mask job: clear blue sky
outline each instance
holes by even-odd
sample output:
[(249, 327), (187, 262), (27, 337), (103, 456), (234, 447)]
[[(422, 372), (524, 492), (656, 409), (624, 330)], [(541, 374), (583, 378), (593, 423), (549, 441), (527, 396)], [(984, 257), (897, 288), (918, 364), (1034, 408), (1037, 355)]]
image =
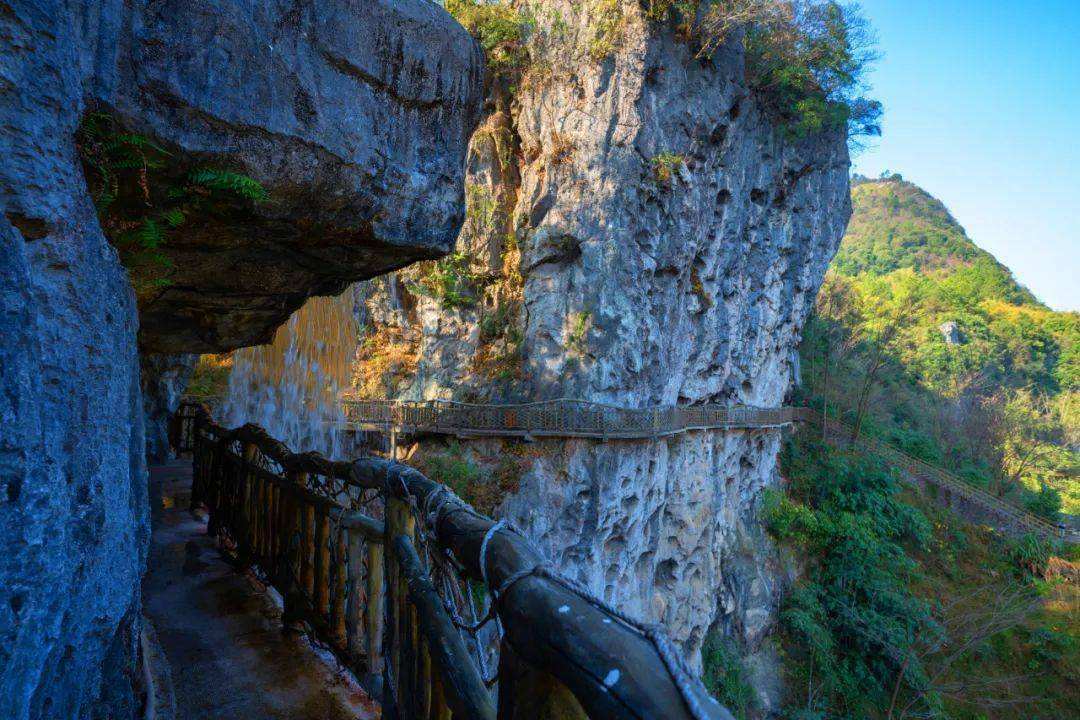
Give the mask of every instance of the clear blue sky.
[(854, 158), (854, 170), (873, 177), (887, 169), (900, 173), (943, 201), (975, 242), (1008, 266), (1040, 299), (1056, 309), (1080, 310), (1080, 0), (862, 0), (861, 5), (877, 32), (883, 57), (870, 77), (874, 93), (885, 105), (883, 136)]

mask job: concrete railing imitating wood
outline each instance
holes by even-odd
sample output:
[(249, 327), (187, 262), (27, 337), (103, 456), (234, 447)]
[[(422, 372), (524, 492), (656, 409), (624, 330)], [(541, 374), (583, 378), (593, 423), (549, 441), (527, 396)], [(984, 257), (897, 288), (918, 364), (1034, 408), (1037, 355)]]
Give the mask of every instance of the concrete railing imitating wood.
[[(351, 462), (332, 462), (314, 453), (296, 454), (254, 425), (228, 430), (213, 422), (204, 406), (182, 405), (172, 435), (178, 449), (192, 451), (194, 462), (192, 502), (209, 510), (208, 528), (242, 564), (258, 568), (285, 599), (284, 622), (304, 622), (371, 687), (382, 687), (384, 717), (405, 720), (460, 718), (523, 720), (534, 717), (702, 720), (732, 720), (730, 716), (685, 669), (664, 634), (627, 617), (554, 571), (524, 536), (478, 513), (448, 489), (403, 464), (368, 456)], [(487, 649), (474, 633), (490, 617), (474, 611), (470, 583), (482, 583), (503, 628), (499, 653), (497, 704), (486, 686), (483, 670)]]
[[(342, 399), (347, 424), (363, 430), (391, 430), (401, 433), (486, 437), (632, 439), (645, 439), (669, 436), (690, 431), (784, 428), (800, 422), (821, 424), (821, 414), (811, 408), (791, 406), (769, 407), (706, 405), (628, 408), (575, 399), (565, 399), (513, 404), (474, 404), (440, 400), (414, 401), (346, 397)], [(1032, 532), (1044, 537), (1080, 543), (1080, 532), (1054, 524), (965, 481), (952, 473), (913, 457), (893, 445), (861, 434), (857, 443), (865, 452), (879, 457), (918, 479), (984, 510), (995, 519), (994, 526), (1006, 533)], [(828, 422), (833, 439), (851, 435), (852, 429), (831, 417)]]

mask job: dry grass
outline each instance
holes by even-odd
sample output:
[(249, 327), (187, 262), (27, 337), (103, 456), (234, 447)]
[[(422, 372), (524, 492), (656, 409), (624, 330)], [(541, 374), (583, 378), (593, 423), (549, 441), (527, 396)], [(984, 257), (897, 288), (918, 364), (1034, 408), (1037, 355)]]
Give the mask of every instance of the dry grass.
[(362, 342), (357, 352), (352, 381), (353, 390), (359, 398), (376, 399), (394, 396), (401, 387), (415, 376), (419, 359), (420, 343), (420, 331), (412, 327), (405, 329), (393, 326), (381, 326), (369, 332)]

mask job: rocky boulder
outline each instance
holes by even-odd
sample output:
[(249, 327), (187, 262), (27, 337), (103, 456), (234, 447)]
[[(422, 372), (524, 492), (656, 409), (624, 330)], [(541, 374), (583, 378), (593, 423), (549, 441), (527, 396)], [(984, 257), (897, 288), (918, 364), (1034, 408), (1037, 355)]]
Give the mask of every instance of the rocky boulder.
[(371, 277), (420, 259), (440, 256), (450, 251), (463, 218), (463, 153), (476, 121), (483, 67), (477, 45), (433, 2), (382, 0), (367, 2), (273, 3), (140, 3), (118, 48), (120, 58), (101, 95), (101, 108), (112, 112), (126, 127), (149, 136), (172, 153), (178, 171), (200, 166), (238, 170), (263, 184), (269, 198), (247, 213), (193, 219), (162, 248), (172, 265), (167, 287), (140, 301), (140, 345), (154, 352), (215, 352), (268, 341), (274, 329), (310, 295), (338, 294), (350, 281)]
[(268, 202), (210, 221), (193, 220), (166, 248), (176, 273), (143, 308), (141, 335), (145, 348), (175, 353), (222, 349), (263, 340), (308, 294), (334, 292), (348, 282), (449, 250), (462, 217), (462, 158), (479, 100), (482, 67), (476, 46), (440, 7), (423, 0), (292, 2), (190, 2), (21, 0), (0, 7), (0, 290), (0, 718), (129, 718), (139, 712), (134, 665), (140, 626), (140, 589), (148, 537), (144, 428), (137, 341), (140, 328), (132, 286), (99, 224), (74, 139), (85, 114), (99, 110), (168, 151), (179, 172), (206, 165), (245, 173), (267, 189)]

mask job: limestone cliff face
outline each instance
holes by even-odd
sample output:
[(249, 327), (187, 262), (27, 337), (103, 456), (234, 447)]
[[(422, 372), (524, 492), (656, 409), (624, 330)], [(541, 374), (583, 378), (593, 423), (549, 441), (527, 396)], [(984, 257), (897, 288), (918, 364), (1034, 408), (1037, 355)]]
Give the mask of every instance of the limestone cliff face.
[[(849, 218), (847, 141), (842, 130), (792, 141), (771, 120), (744, 81), (743, 55), (737, 42), (723, 46), (709, 61), (698, 58), (672, 31), (647, 23), (628, 2), (611, 53), (599, 62), (585, 54), (597, 23), (575, 2), (549, 2), (530, 43), (530, 64), (511, 101), (491, 100), (492, 111), (473, 139), (467, 180), (470, 210), (458, 247), (469, 257), (368, 284), (370, 337), (361, 350), (359, 389), (374, 395), (388, 387), (398, 396), (490, 401), (577, 397), (632, 407), (709, 402), (773, 406), (782, 404), (792, 382), (794, 356), (802, 325)], [(715, 622), (754, 653), (772, 625), (781, 575), (756, 518), (763, 489), (778, 482), (779, 431), (692, 433), (660, 441), (537, 443), (499, 511), (541, 544), (562, 567), (632, 612), (662, 622), (696, 661), (706, 633)], [(466, 443), (464, 451), (480, 461), (499, 456), (499, 449), (487, 441)]]
[[(197, 2), (19, 0), (0, 4), (0, 379), (0, 718), (129, 718), (141, 713), (135, 664), (140, 626), (140, 585), (148, 539), (147, 479), (137, 335), (149, 349), (179, 353), (243, 345), (264, 339), (304, 298), (448, 249), (462, 219), (462, 157), (479, 105), (482, 71), (477, 46), (441, 8), (423, 0), (295, 2)], [(166, 247), (178, 267), (169, 287), (142, 306), (141, 329), (131, 284), (101, 229), (76, 150), (75, 131), (87, 111), (104, 111), (168, 150), (180, 173), (203, 164), (244, 172), (263, 183), (271, 198), (264, 208), (226, 215), (228, 220), (193, 222)], [(149, 361), (146, 389), (172, 402), (168, 363)], [(153, 397), (145, 409), (154, 418), (162, 404)]]

